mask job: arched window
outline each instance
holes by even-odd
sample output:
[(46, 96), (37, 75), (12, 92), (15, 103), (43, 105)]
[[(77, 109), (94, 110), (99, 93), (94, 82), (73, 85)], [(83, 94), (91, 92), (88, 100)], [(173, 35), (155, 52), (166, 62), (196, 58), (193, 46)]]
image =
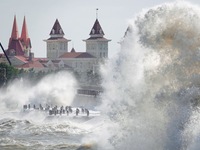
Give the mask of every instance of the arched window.
[(55, 34), (55, 30), (53, 28), (52, 30), (52, 34)]
[(61, 30), (60, 28), (59, 33), (62, 34), (62, 29)]
[(102, 30), (100, 28), (99, 33), (102, 34)]
[(92, 34), (95, 34), (95, 30), (93, 28), (92, 30)]

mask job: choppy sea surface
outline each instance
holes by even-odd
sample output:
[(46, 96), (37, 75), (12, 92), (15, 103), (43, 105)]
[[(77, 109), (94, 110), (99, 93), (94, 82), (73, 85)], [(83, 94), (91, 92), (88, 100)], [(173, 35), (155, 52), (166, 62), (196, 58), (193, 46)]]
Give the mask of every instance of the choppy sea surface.
[(3, 150), (27, 150), (25, 149), (32, 150), (55, 150), (59, 149), (66, 150), (89, 149), (91, 149), (92, 145), (91, 143), (83, 143), (83, 139), (89, 135), (95, 130), (98, 130), (98, 127), (102, 124), (99, 112), (95, 111), (90, 111), (90, 116), (87, 117), (86, 114), (81, 114), (77, 117), (75, 114), (63, 115), (49, 116), (46, 112), (42, 112), (33, 110), (33, 111), (23, 112), (25, 111), (13, 112), (4, 112), (0, 114), (0, 149)]

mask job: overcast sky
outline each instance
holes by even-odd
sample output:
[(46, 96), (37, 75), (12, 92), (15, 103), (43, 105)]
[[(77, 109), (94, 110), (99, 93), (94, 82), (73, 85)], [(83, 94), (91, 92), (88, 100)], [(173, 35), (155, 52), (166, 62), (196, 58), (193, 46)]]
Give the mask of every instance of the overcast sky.
[[(174, 0), (107, 0), (1, 0), (0, 5), (0, 39), (5, 49), (7, 49), (9, 39), (11, 34), (14, 16), (16, 14), (19, 33), (20, 35), (24, 16), (25, 14), (28, 28), (29, 36), (31, 38), (32, 46), (32, 52), (34, 52), (36, 57), (46, 57), (46, 43), (42, 40), (49, 38), (49, 34), (51, 30), (56, 19), (58, 19), (63, 29), (65, 34), (65, 38), (73, 40), (69, 44), (69, 51), (72, 47), (74, 45), (75, 50), (83, 52), (85, 51), (85, 44), (82, 40), (89, 38), (89, 34), (92, 27), (95, 21), (96, 17), (96, 8), (98, 8), (98, 18), (101, 25), (105, 34), (105, 38), (113, 40), (109, 44), (109, 58), (116, 54), (119, 50), (120, 46), (117, 42), (122, 38), (126, 29), (128, 25), (128, 21), (131, 19), (143, 9), (149, 8), (163, 3), (172, 1)], [(190, 0), (189, 2), (200, 6), (200, 0)]]

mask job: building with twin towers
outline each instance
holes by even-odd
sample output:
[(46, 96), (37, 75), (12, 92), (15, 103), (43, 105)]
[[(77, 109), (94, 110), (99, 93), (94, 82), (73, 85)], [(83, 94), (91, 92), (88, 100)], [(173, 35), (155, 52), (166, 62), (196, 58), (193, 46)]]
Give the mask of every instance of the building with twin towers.
[[(34, 54), (31, 49), (32, 48), (31, 44), (31, 40), (28, 35), (28, 31), (25, 16), (24, 19), (21, 33), (21, 37), (19, 34), (17, 25), (16, 16), (14, 18), (13, 26), (6, 53), (12, 65), (18, 68), (27, 70), (31, 69), (37, 72), (39, 71), (62, 70), (60, 69), (70, 70), (78, 73), (97, 72), (101, 63), (108, 59), (108, 42), (112, 40), (104, 38), (104, 32), (97, 18), (96, 19), (89, 34), (91, 36), (87, 39), (83, 40), (86, 44), (86, 52), (78, 52), (73, 47), (70, 51), (68, 48), (69, 43), (71, 40), (65, 38), (64, 32), (57, 18), (50, 32), (50, 37), (44, 41), (46, 42), (46, 58), (40, 58), (34, 57)], [(0, 56), (0, 62), (8, 63), (6, 59), (5, 54), (1, 53)]]

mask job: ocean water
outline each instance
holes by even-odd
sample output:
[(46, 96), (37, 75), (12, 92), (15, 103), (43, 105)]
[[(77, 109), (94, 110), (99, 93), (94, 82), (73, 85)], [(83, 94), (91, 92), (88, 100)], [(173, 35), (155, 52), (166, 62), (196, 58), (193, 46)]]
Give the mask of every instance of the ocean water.
[(129, 26), (124, 37), (121, 42), (121, 50), (117, 56), (109, 60), (101, 69), (103, 80), (102, 86), (104, 90), (100, 100), (102, 104), (98, 107), (92, 108), (101, 112), (100, 116), (93, 115), (88, 118), (84, 116), (75, 117), (59, 116), (50, 117), (46, 114), (37, 111), (33, 111), (26, 113), (20, 111), (23, 104), (36, 104), (71, 105), (75, 96), (75, 90), (78, 85), (73, 77), (66, 72), (61, 72), (57, 74), (48, 76), (39, 83), (34, 86), (23, 80), (18, 80), (11, 84), (5, 89), (1, 89), (0, 94), (0, 136), (0, 149), (68, 149), (121, 150), (198, 150), (200, 147), (200, 104), (200, 38), (200, 7), (185, 1), (176, 1), (169, 3), (165, 3), (142, 11), (130, 20)]
[[(85, 137), (89, 137), (92, 135), (93, 131), (97, 131), (102, 126), (103, 120), (100, 115), (100, 111), (93, 107), (88, 108), (90, 113), (88, 117), (85, 113), (80, 112), (77, 117), (75, 113), (75, 109), (81, 106), (76, 106), (72, 107), (74, 113), (65, 114), (49, 115), (49, 112), (37, 109), (32, 109), (34, 104), (38, 109), (40, 104), (45, 107), (47, 104), (53, 107), (57, 105), (58, 107), (65, 106), (71, 106), (76, 95), (76, 90), (78, 86), (75, 80), (72, 75), (66, 72), (58, 72), (60, 73), (53, 74), (46, 77), (38, 83), (33, 85), (24, 79), (17, 79), (5, 87), (0, 90), (0, 150), (54, 150), (61, 149), (66, 150), (89, 149), (95, 146), (91, 140), (87, 141), (84, 141)], [(28, 105), (28, 104), (32, 105), (30, 109), (23, 109), (23, 105)], [(89, 106), (88, 104), (84, 106)]]
[[(96, 128), (102, 124), (101, 117), (94, 112), (90, 112), (90, 116), (88, 118), (85, 113), (78, 116), (76, 116), (75, 113), (67, 115), (55, 115), (49, 116), (48, 112), (44, 112), (37, 110), (30, 110), (32, 111), (10, 112), (5, 112), (1, 114), (0, 123), (0, 149), (13, 150), (13, 149), (18, 150), (24, 150), (28, 149), (33, 150), (50, 150), (50, 149), (54, 150), (61, 149), (67, 150), (88, 149), (94, 147), (93, 143), (83, 143), (84, 137), (89, 135), (95, 130), (99, 130)], [(98, 120), (98, 122), (94, 121)]]

